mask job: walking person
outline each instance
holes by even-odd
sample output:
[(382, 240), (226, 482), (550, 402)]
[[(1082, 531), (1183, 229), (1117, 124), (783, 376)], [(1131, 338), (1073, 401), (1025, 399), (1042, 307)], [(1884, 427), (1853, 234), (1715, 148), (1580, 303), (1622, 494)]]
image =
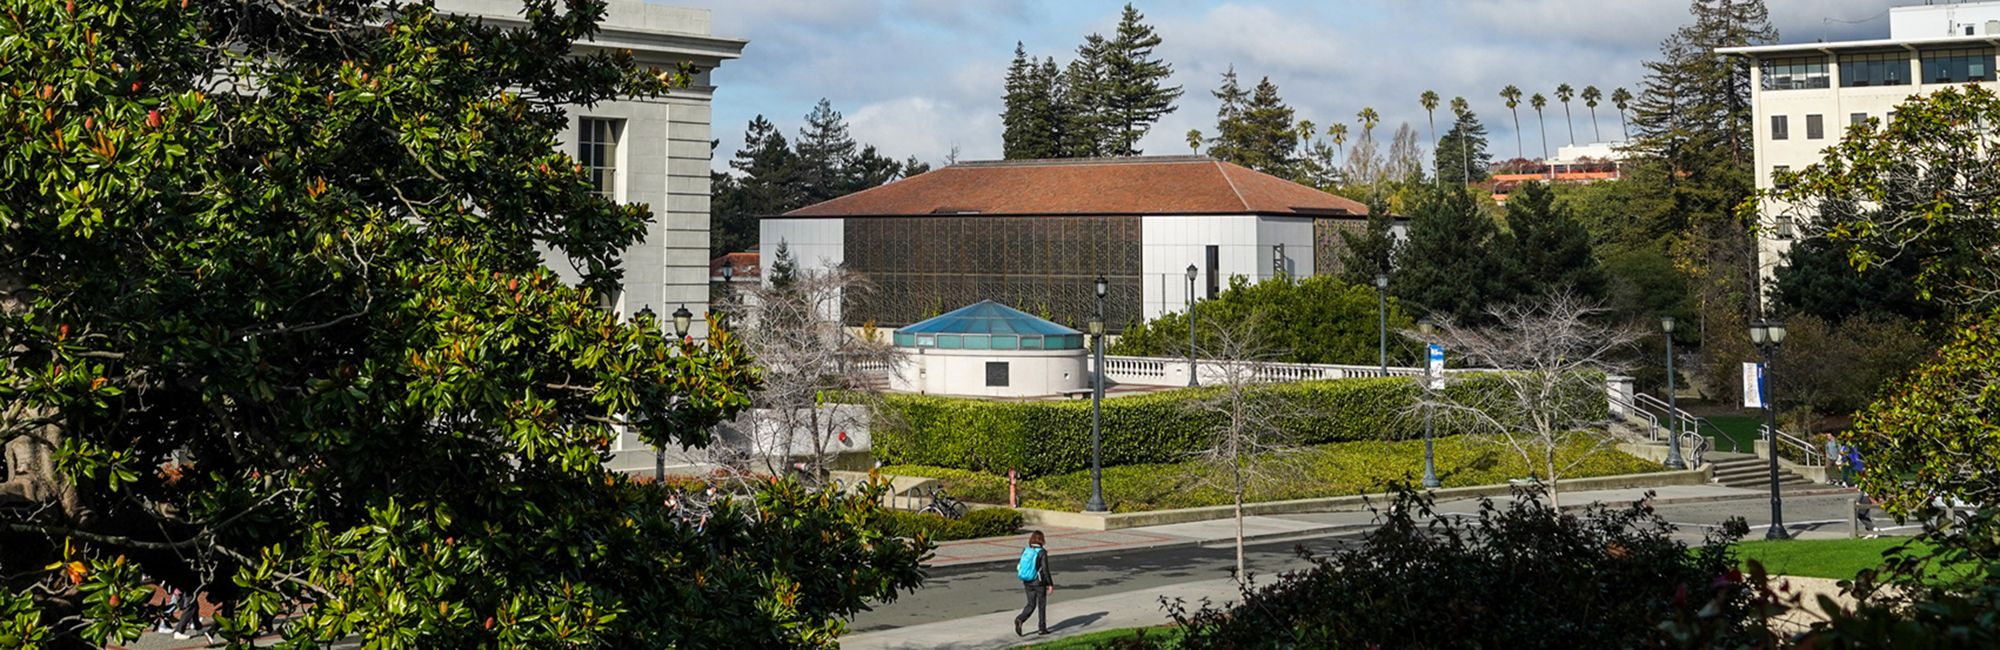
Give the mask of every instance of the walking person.
[(1847, 460), (1842, 451), (1842, 447), (1833, 434), (1824, 434), (1825, 452), (1830, 464), (1839, 470), (1839, 474), (1835, 475), (1830, 473), (1828, 483), (1833, 485), (1844, 486), (1850, 485)]
[(1045, 635), (1049, 633), (1046, 622), (1046, 612), (1047, 598), (1054, 589), (1052, 573), (1048, 567), (1045, 534), (1039, 530), (1030, 534), (1028, 546), (1024, 550), (1017, 568), (1017, 577), (1023, 581), (1027, 599), (1026, 605), (1021, 613), (1013, 622), (1017, 636), (1025, 636), (1021, 626), (1033, 615), (1038, 614), (1038, 634)]

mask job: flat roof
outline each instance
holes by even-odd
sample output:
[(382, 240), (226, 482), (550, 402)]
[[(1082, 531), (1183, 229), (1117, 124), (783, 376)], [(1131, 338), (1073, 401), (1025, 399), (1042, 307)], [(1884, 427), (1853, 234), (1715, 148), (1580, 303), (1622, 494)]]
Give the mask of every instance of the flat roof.
[(1912, 49), (1944, 45), (1979, 45), (2000, 47), (2000, 35), (1978, 35), (1915, 39), (1875, 39), (1871, 40), (1803, 43), (1715, 48), (1716, 53), (1748, 56), (1753, 58), (1767, 54), (1782, 54), (1811, 53), (1832, 54), (1840, 50), (1885, 49), (1895, 48)]

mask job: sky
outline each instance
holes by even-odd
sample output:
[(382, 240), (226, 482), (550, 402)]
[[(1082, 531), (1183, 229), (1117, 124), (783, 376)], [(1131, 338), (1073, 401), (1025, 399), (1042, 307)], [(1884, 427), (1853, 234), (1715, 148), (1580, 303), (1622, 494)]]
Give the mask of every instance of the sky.
[[(1572, 140), (1554, 91), (1559, 84), (1639, 91), (1646, 61), (1659, 59), (1659, 42), (1689, 19), (1686, 0), (1138, 0), (1133, 3), (1164, 41), (1155, 52), (1175, 69), (1167, 84), (1184, 88), (1177, 110), (1160, 121), (1140, 144), (1147, 155), (1187, 154), (1187, 130), (1213, 131), (1218, 103), (1210, 93), (1231, 65), (1248, 86), (1267, 76), (1299, 117), (1323, 126), (1343, 120), (1358, 134), (1357, 111), (1372, 106), (1383, 116), (1375, 136), (1384, 142), (1401, 123), (1410, 123), (1428, 143), (1430, 125), (1417, 98), (1427, 89), (1443, 95), (1440, 122), (1449, 122), (1449, 99), (1464, 96), (1487, 127), (1495, 158), (1512, 158), (1517, 150), (1513, 118), (1497, 93), (1509, 84), (1548, 96), (1548, 151)], [(818, 99), (825, 98), (846, 117), (855, 139), (899, 160), (909, 156), (940, 165), (956, 150), (958, 160), (1000, 159), (1003, 80), (1018, 41), (1033, 57), (1052, 57), (1064, 65), (1088, 33), (1112, 34), (1124, 2), (1086, 0), (670, 0), (671, 4), (711, 9), (714, 35), (750, 39), (742, 57), (715, 70), (714, 137), (720, 140), (713, 166), (720, 171), (741, 145), (744, 126), (762, 114), (791, 136)], [(1765, 0), (1783, 43), (1887, 37), (1889, 7), (1919, 4), (1923, 0)], [(1536, 116), (1524, 99), (1519, 109), (1527, 157), (1541, 154)], [(1570, 106), (1577, 143), (1596, 142), (1589, 110), (1577, 99)], [(1620, 140), (1619, 117), (1607, 98), (1596, 110), (1603, 141)]]

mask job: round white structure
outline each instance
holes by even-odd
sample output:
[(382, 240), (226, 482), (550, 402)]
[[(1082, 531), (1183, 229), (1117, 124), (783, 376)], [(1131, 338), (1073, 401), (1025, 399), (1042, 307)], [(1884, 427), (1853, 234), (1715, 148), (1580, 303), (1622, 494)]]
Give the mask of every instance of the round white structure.
[(913, 364), (891, 380), (891, 390), (922, 394), (989, 397), (1032, 397), (1053, 396), (1087, 389), (1087, 375), (1083, 333), (992, 301), (987, 300), (899, 329), (894, 332), (894, 344), (909, 351)]

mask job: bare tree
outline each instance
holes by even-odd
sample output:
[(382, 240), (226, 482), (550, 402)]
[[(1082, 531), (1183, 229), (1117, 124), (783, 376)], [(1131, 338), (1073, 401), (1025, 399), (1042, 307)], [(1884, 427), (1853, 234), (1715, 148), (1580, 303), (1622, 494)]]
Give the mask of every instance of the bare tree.
[(1263, 343), (1268, 338), (1261, 333), (1261, 317), (1246, 321), (1214, 324), (1203, 346), (1196, 349), (1199, 357), (1207, 360), (1204, 369), (1212, 391), (1188, 405), (1192, 411), (1223, 416), (1209, 433), (1209, 447), (1195, 452), (1196, 482), (1228, 492), (1233, 498), (1235, 525), (1236, 578), (1240, 586), (1246, 584), (1243, 531), (1243, 505), (1249, 490), (1302, 474), (1302, 447), (1296, 446), (1282, 424), (1302, 415), (1296, 406), (1289, 404), (1271, 383), (1257, 374), (1260, 367), (1273, 361), (1279, 353)]
[(749, 288), (738, 310), (745, 315), (741, 336), (762, 370), (765, 388), (755, 396), (750, 426), (753, 447), (760, 449), (767, 470), (781, 474), (784, 464), (800, 459), (813, 477), (824, 478), (828, 464), (852, 431), (873, 430), (872, 421), (880, 407), (882, 374), (899, 372), (903, 355), (889, 343), (858, 336), (842, 324), (842, 302), (870, 289), (864, 278), (844, 268), (797, 270), (787, 282)]
[[(1446, 377), (1452, 381), (1495, 381), (1498, 389), (1457, 394), (1451, 391), (1428, 391), (1417, 408), (1432, 409), (1467, 432), (1487, 436), (1520, 456), (1536, 478), (1546, 482), (1551, 504), (1560, 507), (1556, 481), (1588, 457), (1614, 442), (1604, 430), (1606, 397), (1602, 375), (1623, 371), (1615, 353), (1634, 345), (1644, 333), (1634, 327), (1602, 324), (1597, 318), (1609, 311), (1566, 291), (1490, 309), (1498, 324), (1485, 327), (1463, 327), (1447, 321), (1430, 337), (1410, 331), (1406, 335), (1440, 345), (1478, 367), (1500, 369), (1471, 377), (1461, 374)], [(1581, 441), (1588, 445), (1584, 452), (1566, 460), (1559, 457), (1562, 448)]]

